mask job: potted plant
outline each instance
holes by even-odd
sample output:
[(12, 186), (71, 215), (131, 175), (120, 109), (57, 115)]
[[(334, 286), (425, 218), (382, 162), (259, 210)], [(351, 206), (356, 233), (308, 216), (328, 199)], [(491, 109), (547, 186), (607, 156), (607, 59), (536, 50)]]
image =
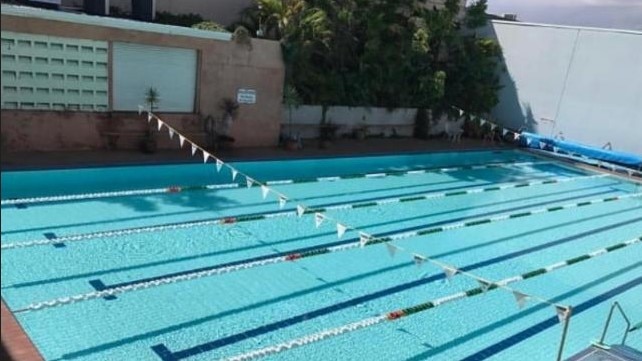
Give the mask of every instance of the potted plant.
[(362, 118), (361, 122), (358, 126), (354, 128), (353, 132), (355, 139), (361, 141), (365, 139), (367, 135), (368, 131), (368, 129), (365, 114)]
[(292, 110), (300, 105), (301, 101), (299, 96), (295, 88), (291, 85), (287, 85), (284, 91), (284, 103), (288, 110), (288, 133), (283, 142), (284, 146), (287, 150), (296, 150), (300, 148), (300, 143), (299, 139), (294, 137), (292, 133)]
[[(148, 124), (142, 144), (142, 148), (143, 152), (148, 153), (152, 153), (156, 152), (158, 147), (157, 143), (156, 134), (152, 124)], [(151, 112), (155, 112), (156, 106), (159, 101), (159, 94), (157, 90), (153, 87), (149, 87), (145, 94), (145, 101), (148, 105)]]
[(220, 148), (227, 149), (231, 148), (235, 140), (234, 138), (230, 136), (230, 128), (238, 113), (239, 105), (236, 101), (230, 98), (223, 98), (219, 104), (219, 108), (223, 113), (221, 118), (214, 128), (215, 138), (215, 148)]

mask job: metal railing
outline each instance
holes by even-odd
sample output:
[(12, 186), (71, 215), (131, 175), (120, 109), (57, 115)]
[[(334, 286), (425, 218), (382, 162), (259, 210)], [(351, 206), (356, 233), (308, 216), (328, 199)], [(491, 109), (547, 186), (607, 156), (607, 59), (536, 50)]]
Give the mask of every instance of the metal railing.
[(629, 319), (621, 306), (618, 302), (614, 302), (611, 308), (606, 322), (603, 331), (602, 335), (599, 341), (599, 345), (603, 345), (614, 311), (617, 309), (622, 316), (626, 323), (626, 328), (622, 340), (621, 344), (624, 345), (629, 332), (632, 331), (631, 324)]

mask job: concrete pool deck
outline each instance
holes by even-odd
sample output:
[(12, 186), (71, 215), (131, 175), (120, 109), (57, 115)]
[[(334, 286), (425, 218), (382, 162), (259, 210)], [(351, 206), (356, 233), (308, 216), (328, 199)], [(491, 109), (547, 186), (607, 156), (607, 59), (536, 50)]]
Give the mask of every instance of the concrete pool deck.
[(0, 357), (2, 360), (23, 361), (39, 361), (44, 360), (11, 312), (2, 299), (0, 312), (1, 326), (1, 338), (2, 346), (0, 350)]

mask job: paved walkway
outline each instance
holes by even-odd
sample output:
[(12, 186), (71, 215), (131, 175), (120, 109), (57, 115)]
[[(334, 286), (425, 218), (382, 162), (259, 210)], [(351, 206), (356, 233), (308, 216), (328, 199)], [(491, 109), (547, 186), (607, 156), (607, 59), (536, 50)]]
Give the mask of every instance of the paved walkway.
[[(479, 140), (463, 139), (461, 143), (452, 143), (442, 139), (421, 140), (411, 139), (370, 139), (362, 141), (343, 139), (335, 141), (328, 149), (319, 149), (317, 141), (308, 141), (304, 143), (304, 149), (296, 151), (289, 151), (277, 147), (243, 148), (221, 151), (217, 153), (223, 160), (250, 160), (324, 157), (356, 155), (390, 154), (429, 151), (439, 151), (492, 148), (503, 146), (497, 143), (493, 144)], [(195, 158), (190, 157), (189, 151), (186, 146), (183, 150), (165, 150), (152, 154), (147, 154), (134, 150), (117, 150), (113, 151), (105, 150), (36, 152), (3, 152), (0, 163), (3, 170), (95, 166), (110, 165), (154, 164), (184, 162), (199, 162), (201, 157)]]

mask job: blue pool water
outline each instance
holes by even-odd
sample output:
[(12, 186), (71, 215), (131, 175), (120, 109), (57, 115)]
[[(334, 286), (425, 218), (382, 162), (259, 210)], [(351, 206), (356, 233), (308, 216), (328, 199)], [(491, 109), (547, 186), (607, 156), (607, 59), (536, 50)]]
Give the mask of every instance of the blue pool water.
[[(477, 282), (461, 275), (445, 282), (442, 270), (427, 263), (418, 268), (406, 252), (390, 257), (384, 244), (365, 247), (170, 284), (117, 295), (114, 300), (98, 299), (16, 314), (18, 320), (46, 360), (218, 360), (477, 287)], [(417, 169), (501, 163), (498, 167), (319, 182), (274, 185), (291, 198), (284, 209), (293, 210), (298, 202), (310, 207), (374, 202), (378, 200), (474, 189), (535, 180), (568, 179), (572, 181), (340, 210), (329, 210), (326, 215), (376, 235), (389, 235), (448, 224), (642, 192), (642, 187), (615, 177), (586, 177), (595, 174), (526, 153), (509, 150), (287, 161), (244, 162), (233, 165), (261, 181), (350, 175)], [(129, 234), (38, 246), (2, 250), (2, 298), (14, 312), (33, 303), (95, 291), (97, 286), (112, 287), (293, 252), (338, 242), (335, 228), (329, 221), (316, 229), (313, 215), (306, 215)], [(266, 359), (349, 360), (555, 360), (562, 329), (551, 306), (531, 301), (520, 311), (511, 293), (500, 290), (459, 300), (417, 314), (270, 356)], [(393, 243), (409, 251), (427, 255), (493, 281), (514, 276), (642, 236), (642, 201), (638, 197), (531, 215), (411, 237)], [(279, 211), (278, 201), (271, 195), (263, 201), (259, 187), (243, 187), (2, 206), (1, 229), (3, 245), (77, 234), (170, 224)], [(510, 285), (523, 292), (576, 308), (570, 324), (565, 356), (571, 356), (599, 337), (611, 302), (618, 300), (636, 323), (642, 319), (642, 244), (638, 244)], [(228, 170), (218, 174), (213, 164), (183, 164), (173, 165), (14, 172), (2, 172), (2, 199), (210, 184), (226, 184), (232, 181)], [(606, 341), (618, 342), (623, 323), (617, 318)], [(642, 349), (642, 331), (629, 334), (627, 344)], [(348, 232), (340, 242), (358, 239), (356, 232)]]

